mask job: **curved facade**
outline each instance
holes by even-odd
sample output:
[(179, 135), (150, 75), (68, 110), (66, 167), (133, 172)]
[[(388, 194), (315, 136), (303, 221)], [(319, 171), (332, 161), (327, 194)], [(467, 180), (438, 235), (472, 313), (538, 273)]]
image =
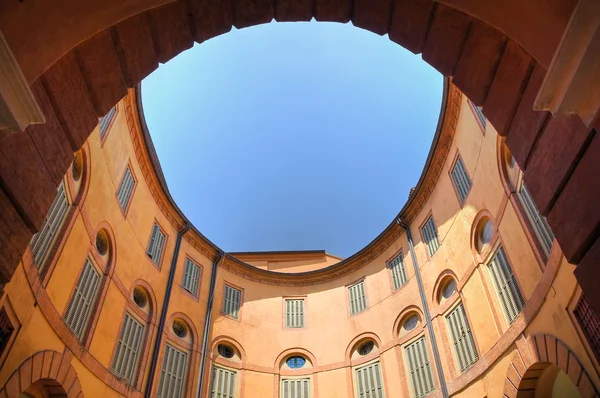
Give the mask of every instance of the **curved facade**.
[(599, 380), (597, 319), (589, 312), (573, 273), (574, 267), (566, 261), (544, 218), (539, 215), (523, 181), (523, 176), (502, 138), (459, 90), (447, 82), (438, 128), (423, 174), (397, 218), (365, 248), (344, 261), (322, 252), (223, 253), (189, 223), (170, 197), (143, 119), (138, 92), (133, 90), (99, 123), (65, 176), (41, 232), (34, 237), (3, 296), (1, 318), (0, 396), (81, 396), (236, 397), (365, 397), (454, 396), (471, 397), (532, 396), (596, 396)]

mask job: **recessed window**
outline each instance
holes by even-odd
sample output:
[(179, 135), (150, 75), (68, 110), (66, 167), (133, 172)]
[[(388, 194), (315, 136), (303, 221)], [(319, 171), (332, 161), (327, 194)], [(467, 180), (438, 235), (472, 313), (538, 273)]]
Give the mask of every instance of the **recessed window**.
[(97, 252), (102, 256), (106, 256), (108, 254), (109, 250), (109, 244), (108, 235), (106, 231), (107, 230), (102, 229), (97, 233), (96, 238), (95, 244)]
[(478, 354), (470, 327), (463, 304), (461, 302), (455, 309), (446, 316), (447, 324), (452, 340), (452, 346), (454, 347), (460, 370), (465, 371), (475, 363), (478, 359)]
[(385, 395), (380, 365), (379, 361), (365, 366), (355, 369), (355, 388), (358, 393), (357, 397), (384, 397)]
[(492, 278), (497, 295), (502, 306), (509, 323), (512, 323), (520, 313), (525, 305), (524, 300), (511, 266), (505, 253), (503, 248), (499, 247), (488, 267), (490, 273)]
[(444, 285), (441, 291), (441, 298), (446, 299), (450, 298), (456, 291), (457, 290), (455, 281), (453, 278), (449, 278), (447, 282)]
[(310, 378), (295, 378), (291, 379), (281, 379), (281, 398), (310, 398)]
[(393, 283), (394, 287), (394, 290), (397, 290), (407, 282), (407, 277), (405, 267), (403, 261), (403, 257), (402, 253), (401, 253), (388, 263), (388, 268), (392, 276)]
[(116, 106), (113, 106), (108, 112), (108, 113), (99, 120), (99, 129), (100, 139), (103, 140), (107, 133), (110, 126), (111, 122), (114, 117), (116, 113)]
[(286, 328), (304, 328), (304, 299), (285, 299), (286, 311)]
[(304, 367), (306, 363), (306, 359), (301, 356), (292, 356), (286, 360), (286, 365), (291, 369), (298, 369)]
[(538, 239), (546, 256), (550, 254), (554, 238), (554, 235), (547, 221), (546, 217), (540, 214), (534, 201), (525, 184), (522, 184), (517, 195), (524, 209), (534, 233)]
[(233, 357), (234, 356), (234, 352), (233, 348), (227, 345), (223, 344), (219, 344), (217, 348), (219, 355), (225, 358), (229, 359)]
[(185, 262), (185, 266), (183, 279), (182, 284), (183, 288), (195, 296), (199, 295), (198, 294), (198, 287), (200, 275), (200, 268), (195, 262), (188, 258)]
[(364, 356), (368, 355), (369, 354), (373, 351), (375, 345), (373, 341), (370, 340), (361, 344), (358, 350), (359, 355)]
[(64, 315), (64, 321), (74, 334), (81, 340), (85, 334), (90, 316), (94, 308), (101, 279), (101, 275), (89, 259), (87, 259), (82, 270), (70, 300), (66, 311)]
[(174, 320), (176, 321), (173, 321), (172, 327), (174, 334), (180, 338), (184, 338), (187, 336), (188, 332), (186, 325), (182, 322), (178, 320)]
[(352, 286), (348, 287), (350, 310), (351, 315), (359, 313), (366, 309), (366, 298), (364, 284), (364, 280), (359, 282)]
[(74, 160), (73, 160), (71, 169), (73, 178), (76, 182), (80, 180), (82, 176), (83, 172), (83, 155), (81, 150), (75, 154)]
[(152, 228), (150, 240), (148, 246), (146, 253), (150, 258), (154, 264), (159, 265), (161, 260), (165, 242), (165, 234), (161, 230), (158, 224), (154, 223)]
[(580, 327), (583, 332), (597, 359), (600, 359), (600, 321), (592, 309), (584, 296), (582, 295), (573, 312), (578, 322)]
[(14, 327), (5, 309), (3, 307), (0, 311), (0, 355), (1, 357), (11, 338), (14, 331)]
[(125, 379), (128, 383), (132, 384), (136, 372), (138, 356), (143, 338), (145, 333), (145, 326), (129, 314), (126, 314), (124, 322), (121, 331), (111, 369), (117, 375), (121, 378)]
[(463, 161), (459, 155), (451, 172), (451, 176), (459, 198), (460, 203), (463, 203), (467, 196), (470, 191), (472, 184), (465, 167)]
[(434, 255), (440, 246), (440, 242), (439, 242), (437, 229), (434, 221), (432, 216), (430, 216), (425, 223), (422, 228), (422, 234), (424, 241), (427, 246), (428, 252), (430, 257)]
[(223, 306), (223, 312), (227, 315), (237, 319), (239, 318), (239, 314), (241, 302), (241, 291), (232, 287), (228, 285), (225, 285), (225, 290)]
[(406, 320), (403, 325), (403, 329), (408, 332), (414, 330), (417, 326), (419, 323), (419, 317), (415, 314), (410, 316), (406, 319)]
[(159, 383), (157, 391), (157, 398), (180, 398), (185, 396), (185, 385), (187, 369), (187, 352), (182, 351), (166, 343), (161, 371), (159, 379)]
[(234, 398), (237, 396), (236, 377), (237, 373), (234, 371), (214, 366), (213, 369), (211, 386), (211, 390), (210, 398)]
[(431, 365), (429, 361), (425, 337), (421, 337), (416, 341), (405, 347), (405, 354), (407, 359), (410, 377), (413, 390), (413, 395), (420, 398), (426, 396), (435, 389)]
[(127, 210), (136, 182), (130, 167), (131, 166), (127, 166), (120, 184), (116, 194), (119, 205), (122, 211), (124, 212)]
[(491, 220), (490, 219), (486, 219), (483, 226), (481, 233), (481, 243), (485, 245), (490, 243), (493, 233), (493, 224)]
[(133, 294), (133, 300), (137, 306), (141, 308), (145, 308), (147, 306), (148, 300), (147, 295), (144, 289), (138, 286), (134, 289)]

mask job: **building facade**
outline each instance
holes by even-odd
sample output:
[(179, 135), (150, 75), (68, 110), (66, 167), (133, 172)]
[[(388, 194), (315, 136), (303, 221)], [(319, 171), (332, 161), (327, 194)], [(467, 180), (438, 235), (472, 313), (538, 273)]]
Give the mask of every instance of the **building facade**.
[(367, 246), (346, 260), (321, 252), (224, 253), (187, 221), (169, 194), (145, 124), (139, 91), (133, 90), (106, 115), (78, 153), (58, 189), (56, 197), (39, 233), (34, 236), (0, 302), (0, 396), (138, 397), (303, 398), (460, 396), (464, 397), (567, 396), (598, 397), (600, 344), (598, 319), (590, 311), (573, 274), (574, 266), (567, 262), (544, 217), (540, 215), (523, 181), (523, 175), (505, 144), (480, 111), (451, 82), (446, 83), (438, 127), (422, 176), (396, 219)]

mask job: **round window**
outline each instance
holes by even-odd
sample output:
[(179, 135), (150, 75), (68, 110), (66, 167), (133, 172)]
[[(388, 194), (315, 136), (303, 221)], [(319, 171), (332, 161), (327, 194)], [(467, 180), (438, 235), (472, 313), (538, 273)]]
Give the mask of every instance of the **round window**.
[(371, 353), (374, 347), (374, 342), (372, 341), (367, 341), (360, 346), (358, 350), (358, 353), (362, 356), (369, 355), (367, 354)]
[(233, 357), (234, 353), (233, 349), (229, 346), (224, 344), (219, 344), (217, 348), (218, 348), (218, 351), (219, 355), (225, 358), (229, 358), (228, 359)]
[(143, 288), (139, 287), (136, 287), (133, 292), (133, 301), (135, 302), (137, 306), (141, 308), (145, 308), (147, 304), (147, 297), (146, 293)]
[(306, 361), (303, 357), (299, 356), (293, 356), (289, 358), (286, 361), (287, 366), (292, 369), (297, 369), (301, 368), (305, 365)]
[(480, 237), (482, 245), (488, 244), (491, 240), (493, 233), (493, 225), (491, 220), (487, 219), (485, 222), (481, 231)]
[(108, 237), (106, 231), (103, 229), (97, 233), (95, 244), (97, 250), (100, 255), (103, 256), (107, 255), (109, 250), (109, 246)]
[(447, 299), (453, 295), (456, 291), (456, 283), (454, 279), (452, 279), (446, 283), (442, 290), (442, 294), (441, 294), (444, 299)]
[(72, 175), (74, 180), (77, 181), (81, 178), (83, 169), (83, 157), (81, 151), (78, 151), (75, 155), (75, 157), (72, 163)]
[(176, 320), (175, 320), (172, 325), (173, 331), (177, 337), (181, 338), (185, 338), (187, 335), (187, 329), (184, 323), (180, 321)]
[(405, 331), (410, 331), (416, 328), (418, 324), (419, 320), (418, 316), (416, 315), (412, 315), (408, 317), (404, 323), (403, 327)]

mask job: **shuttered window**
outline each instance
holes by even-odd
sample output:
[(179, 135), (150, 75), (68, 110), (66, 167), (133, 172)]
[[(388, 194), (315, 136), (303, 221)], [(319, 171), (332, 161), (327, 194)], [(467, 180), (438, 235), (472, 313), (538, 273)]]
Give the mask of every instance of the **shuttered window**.
[(180, 398), (184, 396), (186, 372), (187, 364), (187, 355), (186, 353), (175, 348), (168, 344), (166, 344), (157, 393), (157, 398)]
[(524, 306), (524, 301), (523, 297), (503, 248), (500, 247), (490, 263), (489, 268), (495, 288), (507, 318), (511, 324), (514, 321), (521, 311)]
[(482, 108), (473, 104), (473, 108), (481, 124), (485, 127), (486, 125), (486, 118), (482, 111)]
[(112, 370), (115, 374), (124, 379), (131, 384), (137, 367), (138, 355), (146, 327), (129, 314), (126, 314), (117, 345), (117, 347), (112, 366)]
[(478, 355), (473, 337), (463, 304), (461, 302), (455, 309), (446, 316), (447, 323), (449, 328), (452, 340), (452, 344), (454, 348), (461, 372), (467, 369), (478, 360)]
[(366, 299), (364, 285), (364, 280), (349, 287), (348, 291), (350, 310), (351, 315), (364, 311), (366, 308)]
[(14, 330), (14, 327), (4, 307), (0, 311), (0, 357), (1, 357), (9, 342)]
[(440, 241), (439, 243), (438, 235), (435, 223), (431, 215), (425, 223), (422, 228), (422, 232), (423, 238), (427, 246), (428, 250), (430, 256), (433, 256), (440, 246)]
[(198, 295), (198, 286), (200, 274), (200, 268), (198, 265), (188, 258), (185, 262), (185, 266), (182, 287), (191, 293), (196, 296)]
[(225, 290), (223, 306), (223, 312), (228, 315), (235, 318), (239, 318), (239, 313), (241, 301), (241, 291), (225, 284)]
[(164, 247), (165, 240), (165, 236), (157, 224), (153, 224), (150, 240), (148, 246), (146, 253), (152, 260), (156, 265), (159, 265), (161, 260)]
[(69, 301), (67, 310), (64, 316), (64, 321), (74, 334), (80, 339), (83, 337), (91, 313), (96, 299), (100, 282), (100, 274), (93, 265), (89, 259), (87, 259), (76, 285), (74, 292)]
[(100, 117), (99, 126), (100, 140), (104, 139), (110, 125), (110, 124), (116, 113), (116, 107), (112, 107), (106, 115), (101, 118)]
[(286, 309), (286, 327), (291, 328), (300, 328), (304, 327), (304, 299), (285, 299)]
[(121, 209), (124, 211), (126, 210), (130, 201), (133, 190), (135, 186), (135, 180), (131, 171), (130, 167), (128, 166), (125, 171), (124, 175), (117, 191), (117, 199)]
[(355, 369), (356, 397), (359, 398), (384, 398), (385, 396), (379, 361), (366, 366)]
[(407, 346), (405, 350), (409, 365), (409, 368), (414, 397), (424, 397), (435, 389), (432, 372), (428, 356), (425, 337), (421, 337), (421, 338)]
[(310, 378), (303, 378), (301, 379), (281, 379), (281, 398), (310, 398)]
[(463, 203), (467, 196), (471, 188), (472, 183), (467, 173), (463, 162), (460, 156), (457, 159), (451, 172), (451, 176), (459, 197), (461, 203)]
[(213, 367), (212, 379), (211, 384), (211, 393), (210, 398), (236, 398), (236, 373), (232, 371), (218, 367)]
[(547, 257), (549, 255), (554, 239), (554, 235), (545, 217), (540, 214), (531, 195), (524, 184), (522, 184), (518, 197), (523, 205), (527, 217)]
[(403, 257), (401, 252), (400, 254), (393, 259), (393, 260), (388, 263), (388, 267), (390, 271), (392, 278), (395, 291), (402, 286), (407, 282), (407, 277), (405, 267), (403, 261)]
[(597, 359), (600, 359), (600, 321), (592, 310), (584, 296), (582, 295), (577, 305), (574, 310), (574, 314), (583, 332)]
[(30, 244), (35, 264), (40, 272), (44, 267), (48, 259), (48, 254), (53, 243), (54, 243), (62, 225), (63, 225), (68, 213), (69, 207), (65, 190), (64, 183), (61, 183), (57, 190), (57, 195), (52, 204), (38, 233), (33, 236)]

